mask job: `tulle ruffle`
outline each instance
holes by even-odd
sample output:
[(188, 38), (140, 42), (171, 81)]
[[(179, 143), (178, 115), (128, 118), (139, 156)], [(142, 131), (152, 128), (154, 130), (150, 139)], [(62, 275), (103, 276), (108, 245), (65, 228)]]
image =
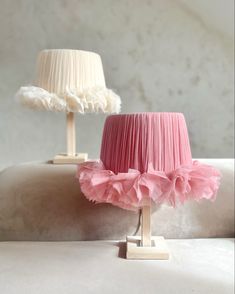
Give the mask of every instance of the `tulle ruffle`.
[(16, 95), (17, 100), (23, 105), (28, 107), (32, 109), (62, 112), (62, 111), (67, 112), (90, 113), (96, 112), (109, 113), (120, 113), (121, 101), (120, 97), (111, 90), (103, 87), (94, 87), (86, 89), (82, 92), (78, 93), (69, 89), (59, 95), (49, 92), (44, 89), (38, 87), (32, 86), (27, 87), (21, 87)]
[(216, 199), (216, 194), (219, 187), (221, 175), (218, 170), (211, 166), (203, 164), (197, 161), (193, 161), (192, 165), (188, 166), (182, 166), (172, 172), (167, 174), (163, 172), (154, 170), (150, 165), (147, 173), (141, 173), (137, 170), (130, 169), (127, 173), (120, 173), (116, 174), (109, 170), (106, 170), (101, 161), (92, 162), (90, 161), (78, 165), (77, 176), (79, 180), (82, 191), (86, 198), (97, 203), (110, 203), (125, 209), (132, 210), (136, 210), (148, 203), (150, 199), (157, 204), (167, 203), (174, 207), (179, 203), (183, 204), (186, 200), (191, 199), (198, 201), (204, 198), (212, 200)]

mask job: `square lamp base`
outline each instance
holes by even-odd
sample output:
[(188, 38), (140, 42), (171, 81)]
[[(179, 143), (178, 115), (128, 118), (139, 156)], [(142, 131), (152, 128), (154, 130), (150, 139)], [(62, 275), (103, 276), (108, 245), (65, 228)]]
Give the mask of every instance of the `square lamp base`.
[(86, 153), (80, 153), (73, 155), (63, 154), (59, 154), (54, 157), (53, 162), (55, 164), (76, 164), (84, 162), (88, 160), (88, 154)]
[(164, 237), (160, 236), (152, 236), (151, 238), (152, 242), (152, 246), (150, 247), (146, 247), (140, 246), (141, 242), (141, 237), (139, 236), (127, 236), (127, 247), (126, 258), (129, 259), (146, 259), (165, 260), (169, 259), (170, 254), (165, 240)]

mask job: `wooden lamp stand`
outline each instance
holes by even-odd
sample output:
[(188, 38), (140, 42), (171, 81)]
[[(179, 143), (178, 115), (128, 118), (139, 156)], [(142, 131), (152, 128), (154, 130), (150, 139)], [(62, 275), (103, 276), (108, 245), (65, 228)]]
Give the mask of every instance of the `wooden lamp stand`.
[(75, 123), (75, 117), (73, 112), (68, 112), (66, 122), (67, 120), (67, 154), (60, 154), (56, 155), (53, 161), (54, 164), (75, 164), (83, 162), (87, 160), (88, 158), (88, 154), (86, 153), (76, 153), (76, 142)]
[(151, 236), (151, 203), (148, 205), (142, 208), (141, 231), (141, 236), (127, 236), (127, 248), (126, 259), (162, 259), (169, 259), (169, 252), (164, 237), (160, 236)]

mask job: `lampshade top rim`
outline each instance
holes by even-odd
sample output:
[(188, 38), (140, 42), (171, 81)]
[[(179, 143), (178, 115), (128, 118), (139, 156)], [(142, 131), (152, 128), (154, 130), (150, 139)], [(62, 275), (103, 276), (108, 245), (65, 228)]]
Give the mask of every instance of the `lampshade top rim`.
[(40, 51), (39, 54), (51, 52), (60, 52), (58, 51), (65, 52), (63, 51), (70, 52), (75, 52), (82, 53), (93, 54), (97, 56), (101, 56), (97, 53), (92, 51), (83, 50), (75, 49), (44, 49)]
[(185, 114), (178, 112), (132, 112), (134, 113), (130, 113), (114, 114), (110, 116), (119, 117), (131, 116), (142, 115), (162, 115), (166, 114), (173, 115), (177, 115), (181, 116)]

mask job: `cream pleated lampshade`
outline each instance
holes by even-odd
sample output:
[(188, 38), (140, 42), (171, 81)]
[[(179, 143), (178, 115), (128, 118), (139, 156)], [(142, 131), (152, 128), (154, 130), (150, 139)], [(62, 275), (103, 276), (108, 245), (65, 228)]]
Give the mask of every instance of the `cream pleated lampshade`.
[(22, 104), (31, 108), (44, 110), (89, 113), (93, 112), (116, 113), (120, 111), (121, 102), (120, 97), (106, 87), (101, 58), (98, 54), (92, 52), (77, 50), (57, 49), (51, 50), (44, 50), (39, 53), (37, 63), (36, 78), (33, 86), (21, 87), (17, 94), (17, 96)]

